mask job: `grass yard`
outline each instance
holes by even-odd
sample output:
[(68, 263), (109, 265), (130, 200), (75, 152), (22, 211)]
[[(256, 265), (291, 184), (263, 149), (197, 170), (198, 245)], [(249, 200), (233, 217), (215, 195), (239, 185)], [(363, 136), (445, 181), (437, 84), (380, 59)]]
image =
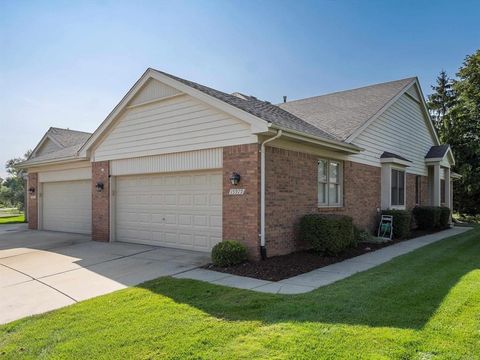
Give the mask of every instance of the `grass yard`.
[(21, 223), (25, 222), (25, 219), (24, 214), (20, 214), (22, 215), (8, 216), (6, 216), (0, 217), (0, 225), (5, 224)]
[(302, 358), (315, 359), (358, 358), (371, 359), (479, 359), (480, 353), (480, 226), (476, 229), (423, 248), (368, 271), (307, 294), (291, 296), (264, 294), (217, 286), (194, 281), (162, 278), (128, 289), (90, 300), (43, 315), (17, 321), (0, 327), (0, 358), (10, 359), (33, 358), (92, 358), (233, 359), (271, 358), (280, 359)]

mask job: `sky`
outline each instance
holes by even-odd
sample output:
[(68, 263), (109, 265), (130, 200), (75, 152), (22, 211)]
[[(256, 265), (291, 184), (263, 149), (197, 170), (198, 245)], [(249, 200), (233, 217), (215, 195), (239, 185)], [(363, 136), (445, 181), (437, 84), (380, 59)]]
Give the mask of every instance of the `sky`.
[(284, 94), (291, 100), (418, 75), (424, 92), (428, 95), (437, 75), (444, 68), (452, 77), (466, 56), (480, 47), (480, 1), (373, 0), (339, 1), (226, 1), (140, 1), (14, 1), (0, 0), (0, 177), (6, 177), (3, 165), (8, 159), (21, 156), (29, 149), (33, 149), (50, 126), (93, 132), (146, 69), (152, 67), (229, 93), (238, 91), (275, 103), (281, 102)]

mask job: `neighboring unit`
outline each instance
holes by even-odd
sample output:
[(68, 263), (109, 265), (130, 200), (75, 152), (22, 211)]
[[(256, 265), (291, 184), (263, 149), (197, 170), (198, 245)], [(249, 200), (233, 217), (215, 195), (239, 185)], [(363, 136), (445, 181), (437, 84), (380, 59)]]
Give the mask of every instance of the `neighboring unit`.
[(253, 259), (259, 258), (262, 251), (269, 256), (282, 255), (302, 248), (306, 245), (297, 237), (297, 224), (303, 215), (316, 212), (350, 215), (358, 227), (373, 231), (381, 209), (407, 209), (419, 205), (452, 206), (451, 166), (455, 163), (450, 147), (440, 143), (431, 122), (417, 78), (411, 78), (274, 105), (240, 93), (229, 94), (149, 68), (93, 134), (55, 128), (48, 130), (27, 161), (21, 165), (28, 170), (28, 211), (30, 228), (91, 234), (93, 240), (134, 242), (209, 252), (213, 246), (224, 239), (238, 240), (246, 245)]

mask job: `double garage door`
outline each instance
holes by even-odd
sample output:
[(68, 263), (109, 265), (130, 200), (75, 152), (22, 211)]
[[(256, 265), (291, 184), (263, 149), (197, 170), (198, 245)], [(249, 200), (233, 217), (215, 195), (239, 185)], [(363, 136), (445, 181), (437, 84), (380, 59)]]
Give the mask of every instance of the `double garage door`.
[(115, 177), (115, 232), (114, 236), (117, 241), (131, 242), (202, 251), (208, 251), (217, 243), (221, 241), (222, 235), (222, 176), (221, 171), (142, 175)]
[(42, 184), (43, 190), (43, 196), (42, 200), (43, 204), (42, 209), (43, 229), (48, 230), (87, 234), (91, 233), (92, 212), (91, 211), (91, 180), (81, 180), (77, 181), (70, 181), (48, 182)]
[[(112, 204), (114, 208), (113, 234), (116, 241), (130, 242), (202, 251), (208, 251), (222, 239), (222, 175), (220, 171), (124, 176), (114, 177), (115, 189)], [(43, 229), (57, 231), (91, 234), (92, 213), (91, 208), (91, 180), (81, 180), (79, 181), (64, 181), (43, 183), (43, 204), (42, 209)]]

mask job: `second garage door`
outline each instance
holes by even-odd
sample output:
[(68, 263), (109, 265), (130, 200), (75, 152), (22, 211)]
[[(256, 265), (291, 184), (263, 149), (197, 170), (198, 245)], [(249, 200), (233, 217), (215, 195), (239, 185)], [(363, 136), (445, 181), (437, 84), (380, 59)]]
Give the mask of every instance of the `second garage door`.
[(115, 219), (116, 225), (115, 238), (119, 241), (132, 242), (203, 251), (208, 251), (222, 239), (222, 176), (221, 171), (149, 175), (117, 177), (116, 182), (116, 214)]
[(91, 180), (81, 180), (79, 181), (66, 181), (43, 183), (42, 215), (43, 221), (43, 229), (48, 230), (78, 233), (91, 234), (91, 228), (92, 217), (91, 208)]

